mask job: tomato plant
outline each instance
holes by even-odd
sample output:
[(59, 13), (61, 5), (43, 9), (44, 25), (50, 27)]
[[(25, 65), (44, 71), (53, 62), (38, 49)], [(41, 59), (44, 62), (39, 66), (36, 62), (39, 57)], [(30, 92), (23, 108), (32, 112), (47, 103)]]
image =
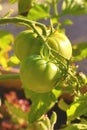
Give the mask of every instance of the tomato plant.
[(18, 60), (23, 60), (24, 59), (28, 56), (32, 55), (33, 54), (39, 54), (40, 53), (40, 49), (43, 41), (42, 42), (41, 38), (34, 34), (36, 33), (32, 32), (32, 30), (30, 31), (31, 30), (27, 30), (25, 31), (24, 31), (18, 34), (16, 38), (15, 37), (14, 45), (14, 49), (16, 56), (20, 59)]
[(21, 64), (20, 72), (20, 76), (24, 86), (25, 87), (35, 92), (40, 93), (48, 92), (52, 90), (56, 85), (56, 80), (62, 77), (62, 70), (59, 69), (61, 68), (59, 68), (53, 63), (49, 60), (44, 60), (46, 59), (40, 58), (42, 57), (37, 55), (33, 55), (29, 57), (24, 60)]
[[(8, 94), (4, 94), (6, 98), (3, 103), (2, 96), (2, 91), (0, 91), (0, 129), (13, 129), (46, 130), (59, 130), (57, 129), (65, 130), (69, 130), (73, 129), (78, 130), (82, 129), (85, 130), (87, 129), (87, 84), (87, 75), (82, 72), (78, 72), (78, 69), (74, 62), (80, 61), (87, 58), (87, 42), (83, 43), (80, 43), (73, 45), (66, 34), (66, 30), (64, 28), (65, 25), (70, 25), (74, 22), (69, 19), (65, 19), (65, 16), (74, 15), (78, 15), (87, 14), (87, 2), (83, 0), (62, 0), (64, 1), (58, 0), (46, 0), (42, 1), (38, 0), (26, 0), (26, 3), (22, 0), (9, 0), (10, 3), (13, 4), (17, 1), (18, 9), (18, 13), (15, 17), (11, 17), (12, 11), (7, 12), (5, 15), (0, 18), (0, 24), (14, 24), (18, 26), (24, 26), (25, 28), (24, 30), (18, 33), (15, 38), (11, 33), (1, 30), (0, 33), (0, 87), (11, 87), (11, 89), (15, 88), (18, 92), (18, 93), (22, 91), (25, 99), (20, 99), (13, 93)], [(5, 117), (10, 121), (3, 123)], [(9, 127), (8, 123), (9, 122), (13, 123)], [(15, 67), (17, 67), (17, 70), (13, 72), (11, 71), (15, 70)], [(62, 16), (64, 19), (61, 21)], [(12, 125), (14, 123), (15, 127)], [(6, 115), (4, 114), (6, 111)], [(1, 4), (0, 7), (1, 10)]]

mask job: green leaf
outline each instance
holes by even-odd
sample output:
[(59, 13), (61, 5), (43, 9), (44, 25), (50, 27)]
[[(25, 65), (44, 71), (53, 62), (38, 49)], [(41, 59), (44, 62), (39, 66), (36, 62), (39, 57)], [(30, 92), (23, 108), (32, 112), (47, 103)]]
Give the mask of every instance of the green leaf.
[(52, 90), (54, 91), (47, 93), (41, 93), (43, 94), (33, 92), (29, 90), (25, 90), (25, 93), (27, 97), (31, 99), (32, 103), (31, 108), (29, 114), (29, 122), (32, 123), (39, 119), (40, 117), (53, 107), (53, 105), (57, 102), (57, 98), (61, 95), (61, 90), (54, 90), (56, 91)]
[(10, 3), (13, 4), (19, 0), (9, 0)]
[(53, 112), (51, 116), (50, 122), (53, 127), (54, 125), (55, 124), (57, 120), (57, 116), (56, 112)]
[(87, 14), (87, 1), (83, 0), (64, 0), (62, 6), (62, 14), (65, 15), (69, 14), (74, 15), (76, 15)]
[(31, 7), (32, 1), (33, 0), (18, 0), (18, 13), (22, 15), (27, 15), (28, 12)]
[(69, 121), (72, 120), (73, 120), (82, 115), (85, 115), (87, 112), (87, 92), (86, 94), (79, 97), (76, 101), (72, 103), (69, 109), (67, 109), (67, 116)]
[(87, 130), (87, 124), (70, 124), (70, 125), (63, 129), (60, 130)]
[(72, 20), (68, 19), (66, 19), (61, 23), (64, 25), (72, 25), (73, 24)]
[(53, 26), (54, 25), (60, 23), (58, 22), (58, 18), (57, 17), (53, 17), (54, 18), (51, 18)]
[(7, 63), (9, 67), (10, 65), (11, 67), (14, 66), (12, 67), (19, 65), (20, 63), (19, 59), (14, 55), (10, 57)]
[(6, 31), (0, 30), (0, 65), (2, 65), (5, 69), (8, 65), (7, 66), (7, 61), (9, 57), (8, 52), (12, 49), (11, 44), (13, 42), (13, 38), (14, 39), (12, 34)]
[(65, 102), (63, 102), (65, 101), (61, 98), (58, 103), (58, 106), (61, 110), (66, 111), (69, 107), (69, 105)]
[(27, 17), (29, 18), (27, 19), (34, 20), (40, 20), (41, 19), (50, 17), (49, 11), (49, 7), (43, 4), (38, 5), (40, 4), (37, 5), (37, 4), (32, 8), (31, 8), (29, 12)]
[(82, 60), (86, 58), (87, 58), (87, 42), (83, 43), (81, 43), (74, 45), (73, 46), (73, 56), (72, 60), (73, 62)]
[(0, 47), (4, 48), (13, 41), (13, 35), (10, 33), (6, 31), (2, 30), (0, 30)]

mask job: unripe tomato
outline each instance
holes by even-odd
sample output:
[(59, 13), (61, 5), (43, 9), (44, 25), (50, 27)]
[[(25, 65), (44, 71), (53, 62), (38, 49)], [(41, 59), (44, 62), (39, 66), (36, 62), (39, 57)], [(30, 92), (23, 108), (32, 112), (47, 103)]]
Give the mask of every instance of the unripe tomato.
[[(48, 37), (47, 41), (48, 45), (62, 56), (67, 59), (69, 60), (71, 58), (72, 54), (72, 48), (71, 43), (68, 38), (64, 33), (61, 33), (57, 31), (56, 31)], [(54, 56), (58, 56), (54, 53), (53, 52)]]
[(55, 83), (56, 79), (60, 77), (61, 76), (61, 72), (59, 68), (53, 63), (44, 59), (42, 59), (40, 55), (33, 55), (29, 57), (28, 57), (24, 60), (22, 61), (20, 69), (20, 77), (23, 84), (24, 88), (27, 88), (35, 92), (42, 93), (48, 92), (52, 90), (55, 86)]
[(26, 57), (31, 55), (34, 54), (39, 54), (40, 53), (40, 49), (42, 44), (42, 41), (39, 36), (38, 38), (37, 35), (33, 32), (29, 30), (25, 30), (27, 31), (23, 31), (19, 33), (15, 39), (14, 44), (14, 50), (15, 54), (20, 61), (21, 61), (26, 58)]

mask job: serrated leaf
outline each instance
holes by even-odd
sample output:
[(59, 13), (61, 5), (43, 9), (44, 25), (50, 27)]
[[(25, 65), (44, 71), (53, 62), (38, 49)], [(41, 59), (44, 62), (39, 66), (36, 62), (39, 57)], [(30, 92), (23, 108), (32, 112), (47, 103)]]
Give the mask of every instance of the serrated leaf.
[(44, 18), (48, 18), (50, 16), (49, 11), (49, 7), (44, 5), (45, 4), (39, 4), (41, 5), (37, 4), (32, 8), (31, 8), (29, 12), (27, 17), (29, 18), (27, 19), (34, 20), (39, 20)]
[(64, 0), (62, 6), (62, 14), (66, 14), (64, 15), (69, 14), (74, 15), (87, 14), (87, 1), (81, 0)]
[(73, 62), (78, 61), (85, 59), (86, 57), (87, 59), (87, 42), (83, 43), (81, 43), (74, 45), (73, 46), (73, 56), (72, 61), (75, 61)]
[[(32, 123), (36, 121), (37, 120), (50, 109), (51, 109), (56, 102), (58, 97), (61, 95), (61, 90), (56, 90), (55, 92), (53, 91), (54, 92), (45, 93), (41, 93), (43, 94), (33, 92), (29, 90), (26, 90), (25, 94), (28, 95), (26, 96), (32, 100), (31, 110), (30, 108), (29, 117), (29, 122)], [(58, 91), (58, 93), (56, 92), (57, 91)]]
[(79, 97), (76, 101), (72, 103), (69, 109), (67, 109), (67, 114), (68, 120), (73, 120), (82, 115), (85, 115), (87, 112), (87, 93), (84, 95)]

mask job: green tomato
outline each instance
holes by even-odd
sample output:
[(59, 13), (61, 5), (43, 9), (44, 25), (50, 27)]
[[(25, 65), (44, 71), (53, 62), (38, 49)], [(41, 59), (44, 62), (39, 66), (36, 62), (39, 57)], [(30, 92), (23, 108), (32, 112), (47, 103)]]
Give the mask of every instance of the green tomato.
[[(48, 45), (62, 56), (67, 59), (69, 60), (72, 56), (72, 48), (71, 43), (68, 38), (64, 33), (61, 33), (57, 31), (56, 31), (48, 37), (47, 42)], [(55, 57), (56, 55), (57, 57), (56, 53), (53, 53)]]
[(61, 77), (61, 72), (59, 68), (53, 63), (44, 59), (42, 59), (40, 55), (33, 55), (29, 57), (28, 57), (24, 60), (22, 61), (20, 69), (20, 77), (23, 85), (25, 89), (27, 88), (35, 92), (41, 93), (45, 93), (50, 91), (55, 87), (55, 83), (57, 78)]
[(18, 34), (15, 39), (14, 44), (14, 50), (15, 54), (20, 61), (21, 61), (26, 58), (26, 57), (31, 55), (34, 54), (39, 54), (40, 53), (40, 49), (42, 44), (42, 39), (41, 41), (40, 37), (37, 36), (33, 31), (27, 30), (25, 31), (23, 31)]

